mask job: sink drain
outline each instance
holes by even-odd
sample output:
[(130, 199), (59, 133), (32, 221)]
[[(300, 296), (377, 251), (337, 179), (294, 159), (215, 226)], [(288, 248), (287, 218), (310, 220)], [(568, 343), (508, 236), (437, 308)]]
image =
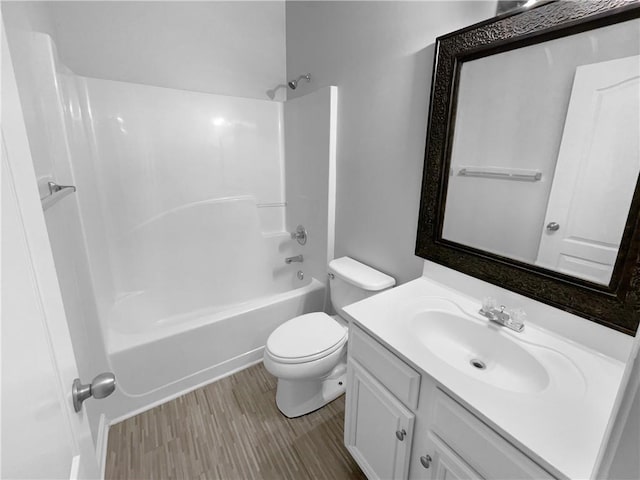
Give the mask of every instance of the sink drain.
[(486, 369), (486, 365), (483, 361), (476, 359), (472, 359), (470, 362), (471, 365), (476, 368), (482, 370)]

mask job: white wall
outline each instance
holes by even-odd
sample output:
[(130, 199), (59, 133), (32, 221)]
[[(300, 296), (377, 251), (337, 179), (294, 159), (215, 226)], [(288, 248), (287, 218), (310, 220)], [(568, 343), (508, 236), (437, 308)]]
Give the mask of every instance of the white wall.
[(392, 275), (401, 283), (420, 276), (423, 263), (414, 253), (425, 139), (429, 92), (433, 58), (433, 44), (437, 36), (494, 16), (496, 1), (478, 2), (391, 1), (387, 2), (287, 2), (287, 78), (293, 78), (310, 71), (313, 80), (311, 84), (302, 83), (297, 90), (288, 92), (290, 97), (302, 96), (312, 88), (336, 85), (341, 93), (338, 117), (336, 256), (348, 255)]
[(307, 243), (303, 246), (293, 242), (295, 254), (304, 254), (304, 264), (293, 263), (290, 268), (303, 270), (304, 273), (326, 284), (328, 262), (334, 258), (335, 224), (336, 140), (337, 128), (338, 92), (336, 87), (326, 87), (319, 90), (286, 102), (284, 107), (285, 129), (286, 187), (287, 209), (286, 221), (288, 231), (293, 232), (298, 224), (305, 225), (309, 235)]
[[(82, 190), (78, 192), (87, 234), (91, 265), (99, 284), (111, 289), (110, 293), (98, 291), (100, 298), (110, 297), (101, 313), (104, 319), (113, 314), (113, 303), (133, 301), (142, 307), (123, 321), (136, 322), (140, 316), (152, 321), (214, 305), (224, 305), (267, 293), (273, 274), (263, 232), (282, 232), (284, 228), (284, 203), (282, 125), (282, 104), (278, 102), (200, 93), (99, 79), (75, 77), (83, 101), (68, 109), (83, 117), (85, 122), (69, 121), (77, 138), (88, 136), (90, 149), (74, 144), (73, 167)], [(257, 204), (271, 205), (268, 209), (255, 208)]]
[[(285, 83), (285, 9), (283, 0), (274, 1), (154, 2), (135, 1), (3, 2), (3, 9), (12, 24), (52, 34), (60, 53), (61, 61), (79, 75), (195, 91), (268, 99), (267, 91)], [(280, 88), (275, 93), (275, 100), (285, 99), (286, 88)]]

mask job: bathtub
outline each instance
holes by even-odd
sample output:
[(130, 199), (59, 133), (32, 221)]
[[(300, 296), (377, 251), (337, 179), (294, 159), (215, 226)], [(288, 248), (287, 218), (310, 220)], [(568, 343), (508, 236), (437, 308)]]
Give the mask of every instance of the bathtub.
[(112, 424), (260, 361), (268, 337), (273, 330), (287, 320), (301, 314), (324, 309), (325, 285), (316, 279), (301, 281), (296, 278), (298, 267), (287, 268), (287, 275), (280, 274), (273, 286), (274, 293), (240, 302), (190, 311), (188, 305), (175, 307), (184, 312), (168, 316), (157, 316), (152, 305), (157, 305), (161, 295), (172, 297), (169, 292), (141, 295), (131, 295), (120, 300), (113, 308), (108, 318), (107, 347), (110, 365), (117, 378), (117, 395), (109, 402), (107, 415)]

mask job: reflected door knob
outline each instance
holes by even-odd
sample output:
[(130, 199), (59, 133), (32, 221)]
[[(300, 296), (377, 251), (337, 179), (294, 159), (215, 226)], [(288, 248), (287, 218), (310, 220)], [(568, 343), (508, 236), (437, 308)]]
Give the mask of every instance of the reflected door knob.
[(557, 223), (555, 222), (551, 222), (546, 225), (546, 229), (550, 231), (557, 231), (560, 227), (561, 226)]
[(82, 384), (79, 378), (75, 379), (72, 386), (72, 397), (74, 409), (76, 412), (80, 412), (82, 408), (82, 403), (87, 399), (92, 396), (97, 399), (104, 398), (112, 394), (116, 387), (115, 374), (108, 372), (97, 375), (90, 384)]

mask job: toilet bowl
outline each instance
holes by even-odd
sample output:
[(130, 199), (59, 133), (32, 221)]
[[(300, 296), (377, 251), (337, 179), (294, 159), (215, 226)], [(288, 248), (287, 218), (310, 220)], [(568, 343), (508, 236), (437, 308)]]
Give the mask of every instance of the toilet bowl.
[(264, 364), (267, 370), (278, 379), (276, 403), (281, 412), (291, 418), (306, 414), (319, 408), (341, 395), (345, 390), (347, 327), (321, 311), (300, 316), (286, 322), (275, 330), (268, 339), (264, 355)]
[(346, 355), (348, 331), (347, 323), (340, 315), (344, 306), (365, 298), (393, 286), (396, 282), (393, 278), (348, 257), (342, 257), (329, 263), (329, 273), (332, 303), (339, 315), (331, 316), (323, 312), (314, 312), (298, 316), (279, 326), (268, 338), (263, 357), (265, 369), (278, 378), (276, 397), (276, 405), (284, 415), (291, 418), (310, 413), (335, 399), (346, 391)]

